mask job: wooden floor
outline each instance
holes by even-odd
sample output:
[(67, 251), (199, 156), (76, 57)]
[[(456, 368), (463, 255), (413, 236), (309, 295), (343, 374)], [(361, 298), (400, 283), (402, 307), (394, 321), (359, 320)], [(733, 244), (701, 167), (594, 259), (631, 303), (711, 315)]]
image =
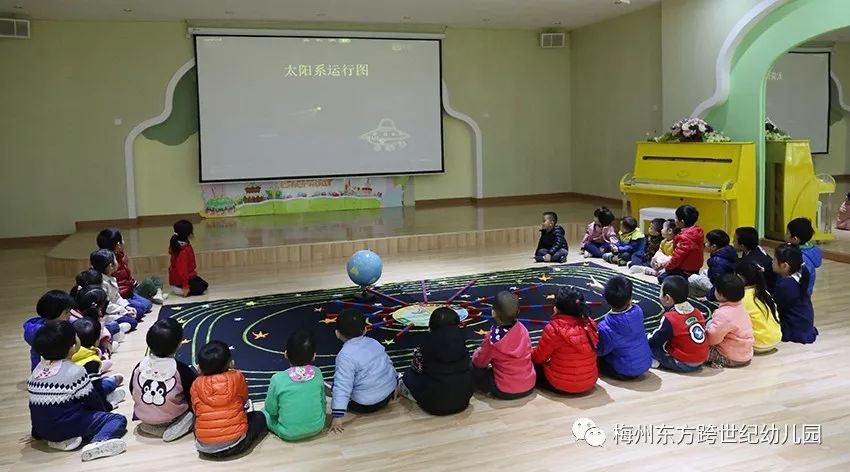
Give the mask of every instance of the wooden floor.
[[(543, 393), (518, 401), (495, 401), (476, 395), (468, 411), (451, 417), (430, 417), (406, 400), (393, 402), (388, 410), (373, 415), (349, 418), (343, 435), (324, 435), (304, 443), (288, 444), (270, 435), (248, 456), (220, 464), (199, 459), (190, 435), (170, 445), (137, 435), (134, 423), (126, 437), (129, 451), (118, 457), (97, 460), (84, 466), (86, 471), (105, 470), (292, 470), (306, 471), (495, 470), (552, 471), (575, 470), (819, 470), (850, 471), (850, 364), (847, 360), (850, 330), (846, 291), (850, 267), (827, 260), (818, 275), (815, 303), (820, 337), (812, 346), (784, 344), (776, 354), (756, 358), (750, 367), (738, 370), (706, 370), (692, 376), (653, 371), (641, 381), (628, 383), (602, 379), (592, 394), (579, 397), (559, 397)], [(21, 322), (33, 313), (36, 299), (48, 288), (69, 288), (70, 279), (45, 275), (43, 259), (49, 248), (0, 250), (0, 341), (4, 346), (5, 374), (0, 381), (0, 469), (54, 471), (83, 471), (78, 452), (48, 452), (44, 444), (18, 442), (28, 434), (29, 426), (25, 380), (28, 374), (28, 350), (21, 337)], [(751, 444), (686, 445), (616, 445), (611, 435), (615, 424), (683, 427), (703, 425), (822, 425), (822, 445), (779, 445)], [(245, 269), (213, 269), (202, 274), (212, 283), (207, 300), (347, 285), (341, 260), (294, 265), (258, 266)], [(385, 258), (384, 282), (525, 267), (529, 265), (529, 248), (507, 247), (501, 250), (434, 251)], [(157, 317), (153, 313), (115, 356), (116, 371), (128, 374), (145, 350), (143, 333)], [(570, 426), (579, 417), (589, 417), (608, 433), (608, 442), (600, 449), (574, 439)], [(120, 413), (131, 415), (130, 401), (119, 406)]]

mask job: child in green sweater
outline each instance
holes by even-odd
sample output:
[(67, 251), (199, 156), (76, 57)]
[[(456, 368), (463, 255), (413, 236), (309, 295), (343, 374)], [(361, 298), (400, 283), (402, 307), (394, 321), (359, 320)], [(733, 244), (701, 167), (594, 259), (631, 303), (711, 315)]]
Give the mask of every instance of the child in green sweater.
[(297, 441), (317, 435), (323, 431), (326, 423), (326, 403), (323, 377), (320, 369), (311, 365), (315, 358), (315, 342), (312, 335), (305, 331), (298, 331), (288, 338), (285, 355), (292, 367), (272, 376), (263, 410), (266, 417), (268, 429), (286, 441)]

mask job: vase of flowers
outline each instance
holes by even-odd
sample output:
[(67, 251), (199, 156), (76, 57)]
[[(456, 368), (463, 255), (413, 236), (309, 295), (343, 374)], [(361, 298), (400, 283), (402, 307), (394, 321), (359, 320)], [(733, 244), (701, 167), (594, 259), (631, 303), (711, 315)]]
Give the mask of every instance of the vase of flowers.
[(689, 118), (680, 120), (673, 124), (668, 132), (661, 136), (649, 139), (652, 141), (662, 143), (704, 142), (712, 143), (727, 142), (731, 140), (721, 132), (716, 130), (704, 120), (697, 118)]
[(785, 131), (778, 128), (772, 120), (768, 117), (766, 117), (765, 124), (765, 137), (766, 141), (787, 141), (792, 139), (789, 133)]

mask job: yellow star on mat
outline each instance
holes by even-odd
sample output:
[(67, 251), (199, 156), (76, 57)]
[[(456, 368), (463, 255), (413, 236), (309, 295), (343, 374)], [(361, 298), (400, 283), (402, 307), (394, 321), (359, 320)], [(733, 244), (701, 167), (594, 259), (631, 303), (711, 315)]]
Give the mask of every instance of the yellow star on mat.
[(245, 303), (246, 306), (255, 306), (256, 304), (255, 302), (251, 301)]
[(556, 295), (555, 294), (551, 294), (546, 296), (546, 299), (555, 299), (556, 297)]
[(321, 312), (323, 311), (323, 307), (319, 306), (321, 307), (318, 307), (314, 308), (314, 312)]
[(489, 331), (485, 330), (478, 330), (474, 333), (477, 334), (481, 336), (487, 335)]
[(639, 304), (639, 300), (635, 299), (633, 299), (632, 302), (634, 304)]
[(299, 293), (297, 293), (296, 292), (295, 297), (300, 297), (303, 295)]
[(543, 275), (539, 277), (539, 280), (546, 282), (553, 279), (545, 274), (543, 274)]
[(325, 319), (318, 321), (321, 323), (328, 324), (335, 323), (335, 319), (333, 318), (325, 318)]
[(259, 339), (263, 339), (267, 337), (268, 335), (269, 334), (261, 331), (259, 332), (252, 332), (252, 336), (253, 335), (255, 340)]
[(175, 306), (171, 307), (173, 309), (171, 310), (177, 311), (182, 310), (182, 306)]
[(393, 339), (388, 339), (380, 342), (385, 345), (388, 346), (395, 343)]
[(190, 343), (192, 341), (189, 339), (184, 339), (181, 341), (181, 345)]

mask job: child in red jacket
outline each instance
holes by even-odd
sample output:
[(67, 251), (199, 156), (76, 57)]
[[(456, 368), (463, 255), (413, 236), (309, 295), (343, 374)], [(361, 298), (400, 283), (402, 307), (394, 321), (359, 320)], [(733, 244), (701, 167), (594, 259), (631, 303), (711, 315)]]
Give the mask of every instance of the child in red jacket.
[(544, 329), (540, 341), (531, 356), (537, 372), (538, 386), (558, 393), (578, 394), (593, 390), (598, 377), (596, 346), (599, 338), (596, 324), (588, 315), (587, 306), (583, 295), (575, 289), (567, 287), (560, 287), (556, 296), (554, 313), (549, 323)]
[(167, 295), (162, 293), (162, 281), (156, 276), (148, 277), (138, 283), (133, 277), (130, 268), (125, 244), (121, 232), (116, 228), (108, 228), (100, 231), (96, 239), (97, 246), (101, 249), (111, 250), (115, 255), (118, 267), (113, 275), (117, 281), (121, 297), (126, 298), (138, 313), (150, 313), (152, 303), (162, 304)]
[(170, 256), (169, 277), (169, 282), (174, 293), (181, 296), (201, 295), (208, 289), (208, 283), (196, 274), (196, 266), (195, 255), (189, 240), (193, 233), (193, 224), (186, 220), (180, 220), (173, 225), (174, 233), (170, 240), (169, 252)]
[(529, 332), (523, 324), (516, 321), (519, 305), (517, 297), (508, 291), (498, 292), (493, 305), (493, 317), (498, 325), (492, 327), (472, 357), (473, 373), (476, 388), (499, 399), (516, 399), (529, 395), (533, 391), (536, 381), (534, 368), (531, 359), (531, 342)]
[(703, 265), (704, 259), (704, 232), (696, 223), (699, 216), (698, 210), (690, 205), (683, 205), (676, 209), (676, 224), (679, 230), (673, 241), (674, 248), (670, 259), (665, 266), (664, 271), (658, 275), (658, 283), (663, 283), (664, 279), (673, 275), (679, 275), (686, 279), (693, 274), (698, 274)]

